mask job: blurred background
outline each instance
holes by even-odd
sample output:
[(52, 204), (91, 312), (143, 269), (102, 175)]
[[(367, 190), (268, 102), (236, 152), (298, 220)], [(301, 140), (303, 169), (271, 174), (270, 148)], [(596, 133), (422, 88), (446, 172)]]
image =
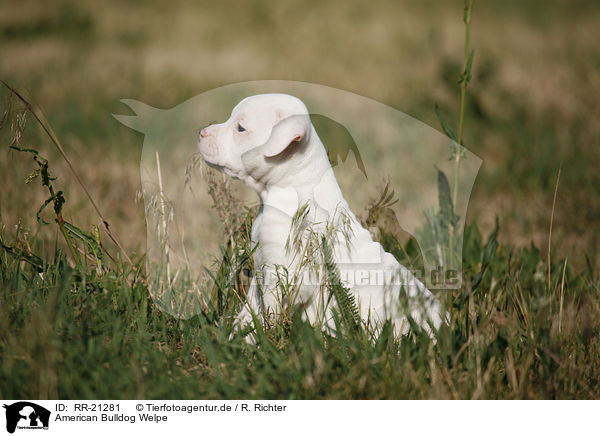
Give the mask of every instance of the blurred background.
[[(204, 91), (230, 83), (252, 80), (277, 79), (311, 82), (338, 88), (378, 100), (441, 130), (433, 108), (437, 102), (446, 119), (457, 128), (460, 77), (464, 55), (463, 1), (451, 1), (251, 1), (245, 2), (147, 1), (17, 1), (0, 2), (0, 77), (40, 105), (110, 224), (128, 250), (142, 251), (145, 238), (144, 205), (139, 201), (139, 166), (143, 137), (115, 121), (111, 113), (131, 113), (118, 100), (130, 97), (160, 108), (170, 108)], [(469, 206), (467, 222), (475, 222), (487, 235), (499, 216), (501, 241), (517, 247), (534, 244), (544, 253), (547, 249), (553, 194), (561, 165), (551, 249), (569, 257), (569, 264), (583, 269), (587, 263), (600, 266), (600, 50), (599, 37), (600, 5), (597, 1), (571, 0), (475, 1), (470, 42), (475, 52), (463, 144), (483, 160)], [(35, 214), (47, 194), (36, 184), (27, 187), (25, 180), (34, 167), (29, 155), (8, 150), (9, 129), (3, 129), (0, 156), (0, 212), (7, 232), (20, 222), (34, 235), (54, 244), (57, 226), (36, 224)], [(66, 193), (65, 218), (87, 229), (98, 223), (94, 212), (57, 152), (30, 119), (25, 142), (50, 159), (50, 172), (58, 177), (54, 185)]]

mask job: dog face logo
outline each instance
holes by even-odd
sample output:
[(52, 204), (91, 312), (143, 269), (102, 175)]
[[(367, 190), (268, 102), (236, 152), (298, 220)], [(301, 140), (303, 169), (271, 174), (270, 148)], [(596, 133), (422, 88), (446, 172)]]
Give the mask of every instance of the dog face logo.
[[(157, 109), (135, 100), (122, 100), (135, 115), (114, 115), (117, 120), (144, 135), (140, 164), (141, 185), (146, 216), (147, 268), (153, 278), (148, 289), (161, 309), (182, 319), (196, 315), (206, 303), (205, 289), (213, 289), (214, 281), (210, 272), (225, 239), (233, 247), (234, 236), (245, 231), (245, 207), (253, 217), (252, 243), (259, 242), (253, 255), (254, 268), (276, 258), (289, 271), (295, 258), (287, 252), (292, 226), (257, 224), (257, 216), (282, 224), (292, 222), (308, 198), (314, 200), (308, 222), (327, 223), (333, 216), (342, 194), (357, 223), (353, 228), (340, 219), (340, 227), (364, 230), (364, 241), (371, 241), (370, 231), (388, 253), (407, 260), (406, 266), (430, 289), (458, 289), (462, 284), (462, 239), (470, 193), (482, 160), (436, 130), (386, 105), (348, 92), (314, 84), (280, 81), (256, 81), (229, 85), (208, 91), (169, 109)], [(340, 260), (337, 267), (355, 275), (347, 279), (368, 286), (380, 286), (379, 276), (370, 272), (384, 270), (380, 251), (367, 250), (367, 242), (355, 241), (354, 248), (362, 257)], [(230, 182), (224, 175), (212, 173), (214, 168), (244, 183)], [(403, 246), (411, 239), (414, 253), (407, 253)], [(460, 171), (451, 157), (460, 152)], [(362, 225), (357, 221), (366, 216)]]
[(22, 429), (48, 429), (49, 425), (50, 411), (34, 403), (22, 401), (8, 405), (4, 405), (6, 417), (6, 428), (9, 433), (14, 433), (17, 428)]

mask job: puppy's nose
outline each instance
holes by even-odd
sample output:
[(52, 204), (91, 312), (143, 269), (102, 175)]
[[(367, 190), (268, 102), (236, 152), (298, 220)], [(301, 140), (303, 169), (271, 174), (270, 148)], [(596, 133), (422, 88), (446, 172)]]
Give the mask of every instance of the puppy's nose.
[(200, 136), (203, 137), (209, 136), (208, 135), (208, 130), (205, 128), (203, 128), (200, 132)]

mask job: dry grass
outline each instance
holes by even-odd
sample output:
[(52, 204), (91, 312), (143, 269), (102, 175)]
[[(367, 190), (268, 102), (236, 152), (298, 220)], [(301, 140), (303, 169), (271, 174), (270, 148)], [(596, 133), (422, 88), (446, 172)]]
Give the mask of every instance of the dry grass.
[[(129, 3), (66, 2), (56, 9), (36, 0), (0, 5), (0, 37), (3, 46), (0, 76), (19, 88), (28, 90), (45, 110), (108, 216), (132, 249), (140, 245), (135, 235), (143, 234), (143, 209), (133, 201), (139, 188), (136, 171), (141, 141), (109, 117), (111, 112), (120, 112), (119, 98), (133, 97), (158, 107), (169, 107), (214, 86), (245, 80), (275, 78), (314, 82), (345, 89), (379, 100), (437, 126), (432, 109), (435, 100), (452, 113), (456, 108), (456, 84), (448, 74), (459, 74), (457, 64), (462, 48), (461, 12), (453, 2), (371, 2), (368, 8), (356, 2), (339, 5), (285, 1), (272, 5), (261, 0), (243, 8), (214, 3), (179, 2), (168, 8), (152, 2), (141, 8)], [(556, 210), (556, 244), (599, 259), (600, 248), (590, 229), (597, 223), (598, 200), (589, 175), (600, 132), (600, 83), (597, 72), (600, 57), (595, 28), (600, 10), (585, 2), (558, 2), (542, 14), (531, 13), (533, 6), (476, 4), (472, 31), (476, 60), (472, 91), (488, 125), (467, 132), (465, 144), (485, 161), (470, 204), (469, 221), (481, 222), (485, 231), (491, 230), (496, 213), (507, 230), (500, 235), (503, 241), (525, 246), (532, 238), (543, 247), (551, 203), (551, 189), (523, 186), (527, 173), (512, 175), (505, 163), (521, 133), (490, 124), (487, 120), (506, 120), (507, 125), (527, 114), (523, 124), (534, 129), (556, 128), (554, 144), (547, 144), (547, 155), (554, 155), (557, 169), (562, 155), (588, 153), (587, 168), (565, 167), (565, 192), (578, 192), (566, 199), (559, 194)], [(28, 219), (40, 201), (36, 190), (19, 188), (0, 193), (3, 215), (9, 224)], [(59, 182), (68, 195), (67, 213), (83, 225), (94, 221), (59, 161), (52, 160), (58, 174), (65, 174)], [(0, 178), (13, 185), (27, 173), (27, 163), (3, 152), (0, 156)], [(65, 16), (78, 25), (64, 30), (52, 25)], [(573, 215), (570, 211), (585, 207), (583, 200), (593, 203), (590, 213)], [(523, 158), (535, 165), (537, 157), (522, 149)], [(578, 131), (577, 139), (567, 132), (576, 123)], [(364, 195), (359, 204), (366, 205), (369, 195)]]
[[(31, 170), (30, 156), (0, 150), (0, 203), (3, 241), (10, 245), (0, 251), (0, 397), (84, 398), (599, 398), (598, 369), (600, 307), (596, 268), (585, 269), (584, 253), (600, 266), (600, 241), (596, 230), (600, 221), (599, 139), (600, 53), (595, 30), (600, 8), (589, 0), (476, 3), (471, 37), (476, 52), (465, 136), (466, 146), (485, 160), (466, 217), (488, 233), (499, 215), (501, 244), (491, 236), (487, 244), (474, 226), (465, 233), (464, 288), (441, 296), (453, 317), (449, 326), (437, 333), (435, 345), (418, 329), (395, 342), (385, 329), (375, 335), (350, 335), (341, 326), (329, 337), (294, 316), (291, 323), (271, 326), (266, 335), (256, 332), (258, 348), (246, 343), (240, 335), (230, 336), (227, 307), (209, 308), (187, 322), (169, 316), (148, 296), (148, 284), (119, 260), (96, 267), (71, 266), (53, 247), (57, 228), (35, 224), (35, 212), (44, 200), (41, 188), (22, 184)], [(435, 100), (455, 125), (463, 31), (456, 2), (330, 2), (254, 1), (243, 7), (232, 0), (202, 4), (182, 0), (168, 6), (155, 0), (141, 6), (127, 2), (65, 2), (58, 6), (29, 0), (0, 4), (0, 77), (30, 94), (41, 104), (106, 217), (128, 250), (145, 253), (144, 205), (135, 201), (141, 189), (138, 172), (143, 138), (118, 124), (109, 115), (125, 111), (117, 100), (129, 96), (159, 107), (169, 107), (211, 88), (231, 82), (275, 78), (320, 83), (371, 97), (437, 126), (433, 109)], [(88, 230), (98, 220), (60, 157), (34, 128), (29, 128), (25, 142), (49, 158), (56, 186), (66, 192), (65, 218)], [(529, 244), (546, 249), (557, 169), (563, 164), (553, 221), (552, 256), (555, 261), (546, 272), (544, 254)], [(231, 206), (214, 213), (229, 223), (236, 201), (218, 177), (212, 179), (218, 203)], [(17, 256), (15, 247), (43, 256), (42, 274)], [(353, 207), (379, 197), (355, 189), (345, 193)], [(235, 287), (226, 267), (217, 274), (226, 301)], [(371, 217), (376, 224), (396, 236), (392, 216)], [(417, 248), (408, 243), (406, 257), (417, 255)], [(379, 157), (382, 168), (393, 151)], [(8, 143), (6, 130), (1, 130), (0, 143)], [(227, 249), (232, 253), (239, 247), (234, 240)], [(16, 232), (19, 222), (31, 231)]]

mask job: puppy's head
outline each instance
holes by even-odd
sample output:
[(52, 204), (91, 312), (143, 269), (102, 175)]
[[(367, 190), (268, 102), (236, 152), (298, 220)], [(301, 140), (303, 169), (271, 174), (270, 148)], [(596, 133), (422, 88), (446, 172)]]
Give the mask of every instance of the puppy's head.
[(264, 184), (263, 178), (274, 168), (280, 166), (303, 145), (308, 143), (311, 133), (311, 126), (307, 108), (300, 100), (292, 96), (283, 94), (264, 94), (245, 98), (234, 108), (229, 119), (225, 123), (211, 125), (201, 130), (198, 144), (198, 148), (202, 156), (207, 163), (231, 176), (244, 180), (251, 185), (253, 180)]

